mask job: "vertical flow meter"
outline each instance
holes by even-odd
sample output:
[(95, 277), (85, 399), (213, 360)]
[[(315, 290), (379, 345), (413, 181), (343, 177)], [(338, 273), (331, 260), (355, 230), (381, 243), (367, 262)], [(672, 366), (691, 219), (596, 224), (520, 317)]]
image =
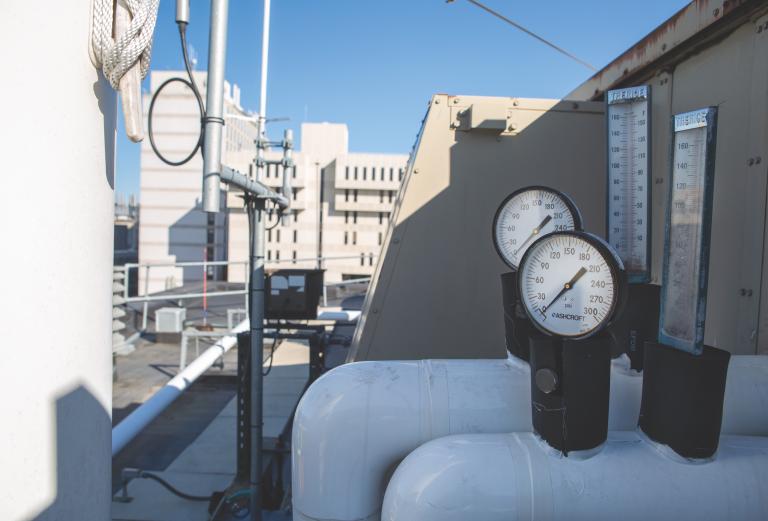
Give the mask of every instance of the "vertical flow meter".
[(623, 261), (630, 283), (628, 307), (621, 320), (613, 329), (614, 341), (612, 348), (614, 358), (625, 353), (629, 356), (632, 369), (642, 370), (644, 342), (654, 338), (658, 329), (659, 301), (659, 287), (651, 284), (651, 185), (651, 135), (650, 86), (644, 85), (608, 91), (606, 99), (607, 132), (607, 240)]
[(667, 224), (665, 240), (665, 259), (663, 275), (662, 306), (659, 330), (659, 342), (695, 354), (702, 352), (706, 306), (710, 232), (714, 181), (715, 107), (674, 115), (674, 134), (671, 176), (667, 214)]
[(679, 454), (689, 458), (710, 458), (716, 451), (718, 446), (729, 355), (727, 351), (704, 345), (704, 334), (714, 179), (717, 108), (709, 108), (678, 114), (673, 117), (673, 135), (669, 194), (667, 205), (664, 261), (658, 343), (646, 342), (640, 422), (640, 428), (653, 440), (669, 446)]
[(517, 190), (504, 199), (496, 212), (493, 222), (493, 242), (497, 252), (503, 261), (510, 267), (512, 271), (501, 275), (506, 340), (508, 350), (515, 356), (524, 360), (529, 360), (527, 333), (530, 324), (519, 304), (517, 296), (517, 273), (520, 260), (528, 249), (537, 239), (550, 233), (567, 230), (581, 230), (582, 226), (581, 216), (575, 204), (566, 194), (553, 189), (541, 186), (531, 186)]
[(521, 260), (518, 273), (518, 285), (522, 307), (536, 329), (529, 332), (531, 377), (532, 419), (534, 430), (553, 447), (563, 452), (593, 449), (604, 442), (607, 435), (610, 380), (611, 337), (607, 329), (620, 314), (626, 298), (626, 275), (622, 261), (610, 245), (595, 235), (578, 231), (560, 231), (540, 238), (528, 249)]
[(650, 89), (647, 85), (608, 91), (607, 98), (608, 137), (608, 209), (607, 218), (608, 242), (612, 245), (624, 262), (630, 282), (646, 283), (650, 280), (650, 239), (649, 235), (650, 203), (650, 102)]

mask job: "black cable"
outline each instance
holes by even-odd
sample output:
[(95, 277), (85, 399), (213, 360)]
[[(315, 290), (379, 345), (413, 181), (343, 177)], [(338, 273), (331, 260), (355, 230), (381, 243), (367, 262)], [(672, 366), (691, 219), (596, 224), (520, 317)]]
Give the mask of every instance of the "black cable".
[[(275, 351), (280, 344), (281, 343), (276, 335), (279, 335), (279, 329), (277, 329), (275, 337), (272, 344), (270, 354), (268, 358), (269, 364), (266, 372), (262, 371), (262, 376), (267, 376), (271, 371), (273, 366), (274, 356)], [(263, 362), (262, 365), (263, 367)]]
[(213, 496), (199, 496), (185, 493), (177, 489), (169, 483), (155, 474), (140, 470), (137, 477), (156, 481), (158, 483), (172, 493), (177, 496), (190, 501), (210, 501)]
[[(224, 120), (220, 118), (208, 118), (202, 98), (193, 76), (191, 68), (187, 49), (186, 32), (187, 22), (178, 22), (179, 32), (184, 64), (189, 80), (178, 77), (171, 78), (162, 83), (155, 92), (152, 97), (150, 102), (148, 116), (148, 134), (151, 147), (154, 152), (161, 161), (171, 166), (180, 166), (190, 161), (201, 148), (204, 140), (205, 122), (211, 120), (219, 121), (223, 124)], [(182, 83), (192, 90), (199, 107), (200, 117), (200, 131), (198, 140), (190, 154), (178, 161), (173, 161), (163, 156), (156, 145), (154, 138), (153, 125), (153, 116), (155, 103), (163, 89), (174, 82)]]

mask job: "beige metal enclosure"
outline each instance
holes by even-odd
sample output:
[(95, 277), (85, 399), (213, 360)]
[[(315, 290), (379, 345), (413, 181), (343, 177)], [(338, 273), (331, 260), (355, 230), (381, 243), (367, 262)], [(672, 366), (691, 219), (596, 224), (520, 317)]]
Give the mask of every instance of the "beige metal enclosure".
[(670, 171), (671, 115), (708, 106), (719, 107), (708, 306), (705, 343), (738, 354), (768, 353), (768, 311), (760, 304), (768, 295), (768, 277), (763, 277), (766, 240), (766, 180), (768, 165), (768, 1), (695, 1), (570, 94), (567, 101), (437, 95), (432, 99), (400, 193), (395, 212), (353, 342), (349, 360), (505, 357), (499, 274), (509, 271), (495, 253), (490, 232), (495, 210), (506, 195), (529, 184), (549, 185), (570, 194), (583, 213), (585, 230), (604, 235), (606, 181), (604, 95), (608, 89), (646, 84), (651, 86), (653, 207), (652, 220), (652, 279), (657, 285), (661, 281), (666, 203)]
[[(671, 115), (708, 106), (718, 106), (717, 137), (709, 283), (705, 338), (707, 344), (738, 354), (768, 353), (768, 314), (761, 304), (768, 295), (768, 280), (763, 275), (766, 226), (766, 176), (768, 172), (768, 1), (721, 2), (694, 2), (575, 91), (570, 96), (601, 99), (607, 89), (644, 84), (650, 85), (652, 94), (652, 171), (654, 179), (653, 206), (653, 281), (660, 284), (663, 256), (665, 211), (671, 163)], [(658, 57), (652, 63), (637, 61), (637, 56)]]
[(445, 358), (498, 358), (506, 356), (501, 303), (500, 274), (509, 270), (496, 254), (492, 241), (492, 221), (498, 205), (510, 193), (522, 187), (535, 184), (554, 186), (572, 196), (582, 211), (586, 228), (602, 235), (604, 226), (604, 128), (603, 103), (528, 99), (438, 95), (433, 98), (403, 184), (393, 218), (355, 336), (351, 356), (355, 360)]

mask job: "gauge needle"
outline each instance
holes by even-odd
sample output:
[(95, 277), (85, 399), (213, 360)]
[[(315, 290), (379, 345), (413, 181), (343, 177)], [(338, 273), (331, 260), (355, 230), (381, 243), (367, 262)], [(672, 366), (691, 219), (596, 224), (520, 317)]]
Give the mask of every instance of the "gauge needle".
[(543, 314), (564, 294), (569, 290), (573, 288), (577, 281), (588, 271), (582, 266), (572, 278), (571, 280), (565, 283), (563, 288), (560, 291), (548, 305), (543, 308), (542, 313)]
[(547, 215), (538, 226), (534, 228), (530, 235), (528, 237), (514, 253), (516, 256), (520, 250), (534, 237), (539, 234), (542, 228), (552, 219), (551, 215)]

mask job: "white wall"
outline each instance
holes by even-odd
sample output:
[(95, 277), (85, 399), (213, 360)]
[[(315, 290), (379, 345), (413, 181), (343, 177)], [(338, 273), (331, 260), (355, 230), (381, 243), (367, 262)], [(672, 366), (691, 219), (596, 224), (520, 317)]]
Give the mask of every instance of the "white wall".
[(115, 94), (89, 62), (90, 0), (40, 3), (23, 0), (4, 1), (0, 21), (0, 45), (4, 50), (0, 96), (4, 101), (4, 124), (0, 133), (3, 152), (3, 187), (0, 191), (0, 239), (5, 248), (0, 259), (0, 272), (5, 274), (0, 304), (3, 332), (0, 343), (4, 361), (0, 365), (0, 410), (3, 419), (0, 440), (0, 519), (6, 521), (49, 520), (103, 521), (110, 518), (111, 418), (111, 282), (112, 274)]

